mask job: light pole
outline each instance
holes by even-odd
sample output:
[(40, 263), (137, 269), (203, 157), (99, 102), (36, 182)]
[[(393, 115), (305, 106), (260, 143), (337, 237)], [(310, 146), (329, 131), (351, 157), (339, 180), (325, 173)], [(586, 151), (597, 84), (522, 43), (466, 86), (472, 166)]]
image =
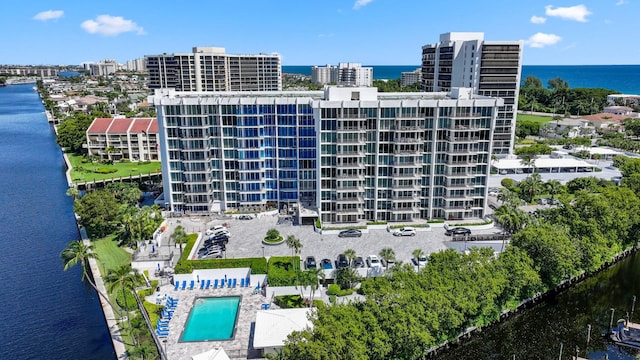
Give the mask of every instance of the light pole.
[(262, 246), (263, 257), (265, 257), (265, 248), (266, 247)]
[(168, 359), (167, 350), (167, 340), (165, 340), (167, 339), (163, 340), (164, 348), (164, 354), (165, 359)]

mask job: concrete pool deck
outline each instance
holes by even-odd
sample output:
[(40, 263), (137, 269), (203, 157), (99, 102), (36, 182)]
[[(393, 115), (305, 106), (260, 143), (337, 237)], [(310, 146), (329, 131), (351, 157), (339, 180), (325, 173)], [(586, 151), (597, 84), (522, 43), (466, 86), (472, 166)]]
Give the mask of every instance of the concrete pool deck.
[[(270, 302), (267, 298), (260, 293), (254, 293), (254, 287), (244, 287), (208, 289), (174, 290), (174, 285), (169, 284), (160, 286), (160, 293), (179, 299), (179, 303), (169, 324), (169, 337), (160, 339), (161, 343), (166, 350), (168, 360), (190, 360), (192, 356), (219, 347), (223, 348), (230, 358), (235, 359), (258, 358), (257, 351), (253, 350), (252, 331), (256, 318), (256, 311), (261, 308), (261, 304)], [(180, 342), (181, 336), (196, 298), (201, 297), (221, 297), (223, 296), (241, 296), (241, 301), (237, 319), (235, 336), (232, 340), (216, 341)]]

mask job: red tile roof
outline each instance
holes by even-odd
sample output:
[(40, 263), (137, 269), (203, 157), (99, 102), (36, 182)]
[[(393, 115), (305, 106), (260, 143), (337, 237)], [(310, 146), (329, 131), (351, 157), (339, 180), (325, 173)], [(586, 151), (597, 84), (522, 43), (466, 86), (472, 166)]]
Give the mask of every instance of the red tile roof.
[(112, 120), (111, 118), (96, 118), (92, 123), (86, 132), (91, 133), (100, 133), (104, 134), (106, 132), (110, 125)]
[(157, 133), (158, 131), (157, 119), (155, 118), (97, 118), (93, 122), (87, 131), (87, 133), (100, 133), (123, 134), (128, 132), (133, 133), (140, 133), (144, 132), (151, 133)]

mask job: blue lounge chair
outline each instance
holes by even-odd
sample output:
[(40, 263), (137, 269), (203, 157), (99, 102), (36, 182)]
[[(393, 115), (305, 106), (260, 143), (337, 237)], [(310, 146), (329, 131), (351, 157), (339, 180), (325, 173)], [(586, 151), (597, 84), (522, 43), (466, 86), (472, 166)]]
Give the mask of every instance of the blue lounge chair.
[(231, 287), (232, 281), (232, 279), (228, 279), (227, 286), (227, 287)]
[(164, 338), (168, 337), (169, 333), (168, 331), (162, 331), (156, 330), (156, 333), (159, 338)]
[(176, 280), (174, 290), (178, 290), (179, 286), (179, 282), (177, 281)]
[(186, 284), (187, 284), (186, 280), (182, 282), (182, 284), (181, 289), (184, 290), (186, 289)]
[(190, 282), (189, 290), (193, 290), (195, 282), (196, 281), (192, 280)]
[(205, 289), (209, 289), (211, 282), (212, 281), (208, 279), (206, 282)]
[(200, 282), (200, 289), (204, 289), (205, 282), (204, 281), (204, 280)]
[(225, 280), (223, 279), (221, 279), (221, 281), (220, 288), (224, 288), (225, 284)]
[(218, 285), (218, 279), (215, 279), (213, 287), (215, 289), (217, 289)]
[(250, 277), (247, 277), (246, 280), (246, 285), (247, 287), (250, 286)]
[(156, 324), (157, 327), (164, 327), (168, 326), (169, 322), (168, 320), (164, 320), (158, 319), (157, 323)]
[(244, 287), (245, 287), (245, 279), (243, 278), (241, 278), (241, 285), (239, 286)]
[(235, 287), (237, 286), (237, 280), (238, 279), (234, 278), (233, 279), (232, 287), (236, 288)]

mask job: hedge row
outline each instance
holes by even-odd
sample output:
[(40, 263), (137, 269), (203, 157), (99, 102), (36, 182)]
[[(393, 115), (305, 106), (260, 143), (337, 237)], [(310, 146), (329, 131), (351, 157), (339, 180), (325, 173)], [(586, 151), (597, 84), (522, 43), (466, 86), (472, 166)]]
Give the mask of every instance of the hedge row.
[(188, 257), (197, 239), (197, 234), (190, 234), (185, 247), (181, 258), (175, 266), (175, 274), (183, 274), (190, 273), (195, 269), (209, 269), (232, 268), (241, 268), (248, 267), (252, 269), (252, 274), (267, 274), (267, 266), (266, 259), (262, 257), (258, 258), (223, 259), (190, 260), (189, 261)]
[(271, 286), (294, 286), (296, 283), (295, 279), (296, 277), (296, 271), (300, 264), (300, 256), (290, 257), (278, 257), (274, 256), (269, 259), (268, 268), (268, 281)]

